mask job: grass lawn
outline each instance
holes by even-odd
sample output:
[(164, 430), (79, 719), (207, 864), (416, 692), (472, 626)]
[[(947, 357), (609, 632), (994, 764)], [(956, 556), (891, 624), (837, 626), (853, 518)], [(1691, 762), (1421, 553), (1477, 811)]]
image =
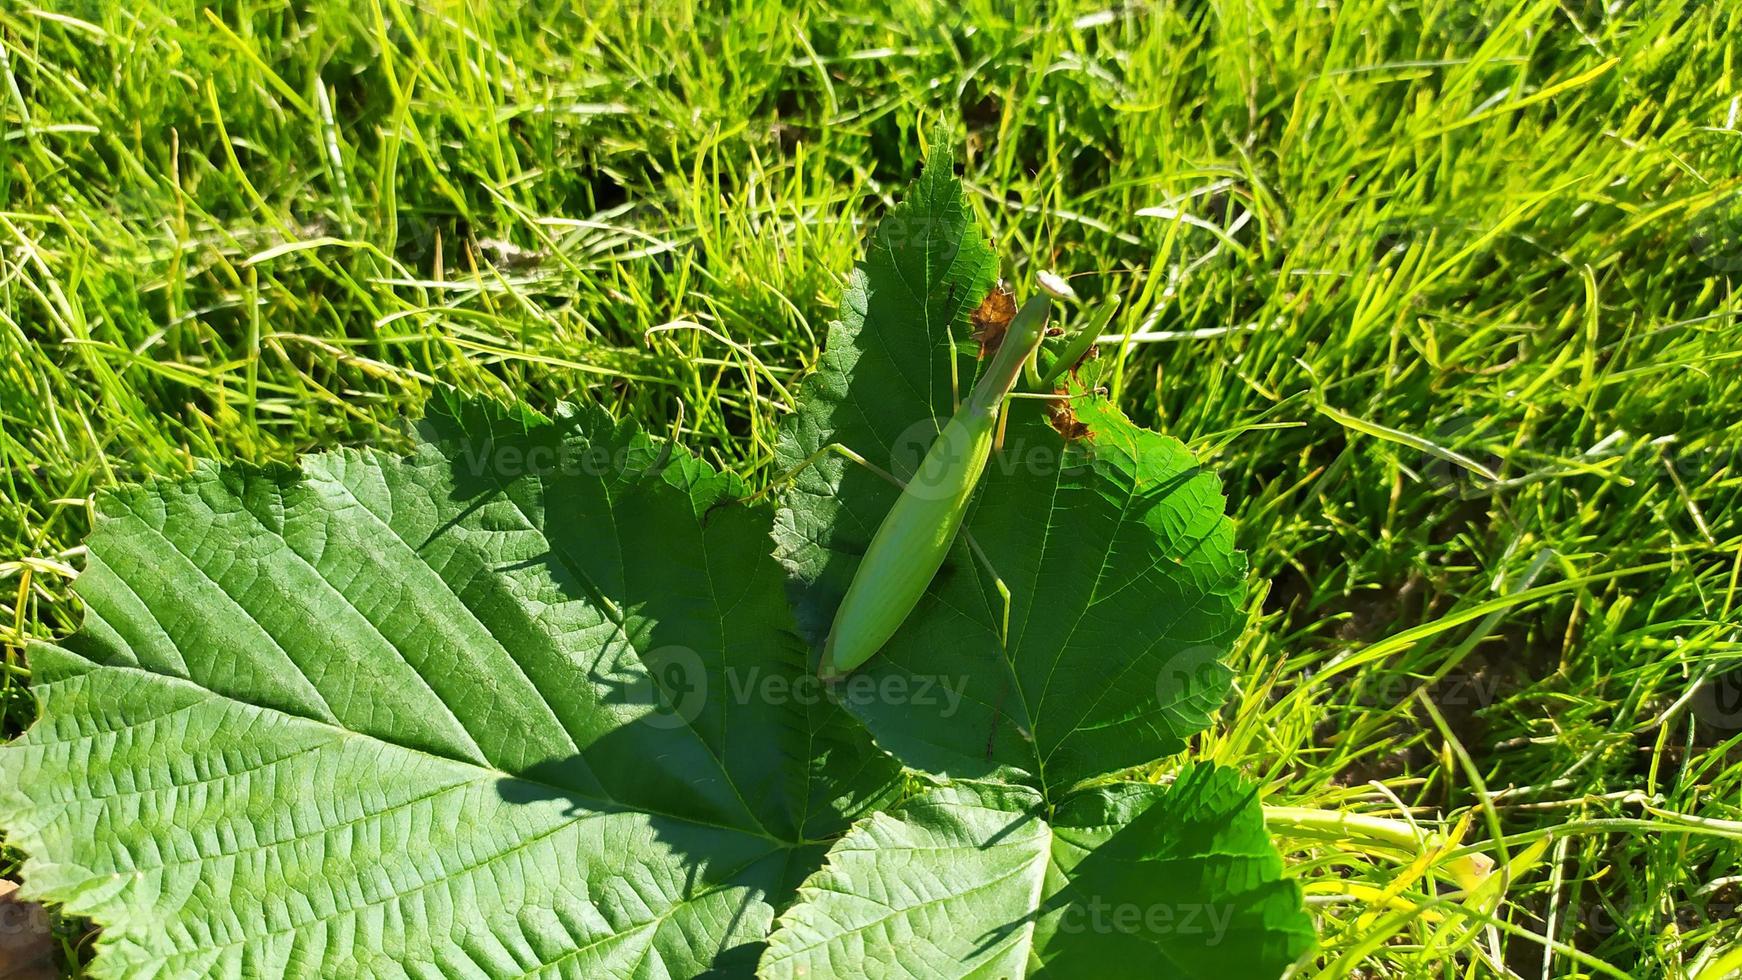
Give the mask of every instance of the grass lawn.
[[(334, 445), (397, 445), (433, 385), (529, 400), (591, 399), (663, 433), (681, 416), (686, 445), (757, 482), (772, 477), (773, 428), (818, 350), (867, 226), (911, 180), (933, 124), (956, 128), (969, 193), (1015, 284), (1052, 269), (1087, 296), (1121, 295), (1118, 401), (1135, 420), (1184, 439), (1222, 476), (1252, 568), (1249, 626), (1233, 655), (1239, 690), (1190, 754), (1231, 764), (1264, 784), (1267, 804), (1415, 818), (1513, 865), (1484, 922), (1375, 845), (1279, 835), (1319, 920), (1322, 976), (1727, 976), (1742, 960), (1742, 27), (1735, 3), (1145, 1), (1011, 16), (984, 2), (815, 5), (519, 4), (326, 0), (200, 4), (148, 1), (0, 6), (0, 694), (8, 737), (33, 718), (25, 643), (73, 631), (81, 613), (71, 594), (95, 492), (210, 457), (268, 461)], [(69, 964), (87, 935), (64, 922)]]

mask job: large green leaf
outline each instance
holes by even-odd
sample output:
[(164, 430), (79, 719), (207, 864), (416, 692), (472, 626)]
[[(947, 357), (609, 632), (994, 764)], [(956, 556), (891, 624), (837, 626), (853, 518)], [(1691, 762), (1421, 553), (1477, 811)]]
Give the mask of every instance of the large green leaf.
[(29, 854), (27, 888), (105, 926), (94, 970), (101, 975), (686, 975), (753, 963), (775, 909), (856, 810), (887, 788), (895, 772), (825, 701), (744, 695), (771, 678), (789, 686), (803, 677), (805, 653), (790, 631), (781, 570), (767, 555), (767, 514), (719, 504), (741, 493), (739, 483), (590, 409), (547, 422), (470, 407), (438, 420), (411, 458), (349, 452), (309, 457), (298, 470), (205, 467), (191, 479), (128, 490), (106, 499), (79, 590), (88, 608), (86, 629), (65, 645), (32, 650), (42, 720), (0, 754), (0, 822)]
[[(964, 525), (989, 560), (977, 562), (962, 535), (932, 587), (887, 646), (841, 688), (840, 696), (886, 747), (911, 766), (958, 777), (1011, 779), (1039, 787), (1050, 797), (1076, 783), (1178, 751), (1223, 701), (1231, 675), (1219, 662), (1240, 626), (1245, 562), (1234, 544), (1218, 483), (1177, 440), (1137, 427), (1103, 399), (1085, 396), (1073, 402), (1092, 437), (1066, 444), (1035, 400), (1013, 402), (1002, 451), (995, 452)], [(963, 204), (946, 143), (938, 145), (916, 191), (877, 230), (828, 336), (827, 356), (802, 389), (800, 410), (781, 427), (780, 456), (790, 466), (834, 442), (901, 477), (910, 474), (952, 409), (951, 363), (964, 392), (976, 367), (965, 345), (968, 313), (992, 285), (991, 253)], [(812, 642), (819, 643), (871, 537), (900, 491), (884, 477), (833, 454), (795, 479), (776, 518), (777, 553), (799, 582), (799, 620)], [(1004, 606), (992, 573), (1012, 592), (1008, 644), (1001, 637)]]
[(869, 816), (831, 851), (827, 865), (800, 889), (800, 901), (783, 917), (760, 969), (770, 978), (847, 975), (894, 978), (1131, 976), (1231, 980), (1276, 976), (1312, 944), (1296, 885), (1279, 879), (1280, 860), (1271, 846), (1252, 790), (1231, 772), (1207, 766), (1186, 769), (1171, 787), (1126, 783), (1080, 792), (1049, 813), (1036, 790), (1007, 784), (959, 783), (934, 790), (894, 812)]

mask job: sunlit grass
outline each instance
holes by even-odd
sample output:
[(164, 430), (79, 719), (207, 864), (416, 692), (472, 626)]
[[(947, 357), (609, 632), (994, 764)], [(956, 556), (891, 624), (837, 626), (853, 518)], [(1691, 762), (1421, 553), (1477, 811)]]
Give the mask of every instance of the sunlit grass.
[(30, 721), (25, 641), (73, 630), (80, 614), (69, 592), (95, 491), (206, 456), (268, 460), (335, 443), (395, 445), (433, 383), (524, 398), (590, 397), (662, 431), (754, 479), (769, 476), (773, 428), (817, 350), (865, 228), (915, 172), (928, 125), (958, 126), (970, 195), (1016, 283), (1051, 268), (1087, 297), (1121, 296), (1112, 330), (1148, 339), (1105, 345), (1126, 411), (1193, 444), (1223, 476), (1253, 568), (1251, 627), (1235, 653), (1242, 691), (1195, 748), (1263, 780), (1268, 804), (1411, 820), (1512, 867), (1466, 895), (1372, 838), (1281, 837), (1320, 917), (1323, 976), (1717, 976), (1736, 968), (1742, 846), (1742, 710), (1721, 697), (1742, 687), (1742, 410), (1742, 95), (1742, 9), (1733, 4), (1259, 3), (1133, 5), (1008, 16), (980, 3), (803, 13), (761, 3), (695, 13), (685, 4), (318, 3), (0, 7), (0, 587), (6, 733)]

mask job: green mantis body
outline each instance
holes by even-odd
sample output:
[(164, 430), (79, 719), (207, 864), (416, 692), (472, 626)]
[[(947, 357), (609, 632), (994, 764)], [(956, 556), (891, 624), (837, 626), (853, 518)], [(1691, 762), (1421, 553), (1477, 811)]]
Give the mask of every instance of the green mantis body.
[(918, 468), (879, 527), (839, 607), (825, 645), (819, 674), (827, 680), (839, 677), (872, 657), (908, 617), (940, 568), (963, 521), (969, 501), (989, 459), (1001, 410), (1046, 335), (1048, 297), (1036, 294), (1016, 313), (984, 374), (932, 444)]

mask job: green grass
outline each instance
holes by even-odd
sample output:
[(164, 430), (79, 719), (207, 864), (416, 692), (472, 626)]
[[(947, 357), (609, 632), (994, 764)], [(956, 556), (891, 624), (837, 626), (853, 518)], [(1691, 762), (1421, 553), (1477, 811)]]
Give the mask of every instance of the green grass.
[(853, 5), (833, 14), (748, 3), (697, 13), (665, 0), (629, 6), (315, 1), (192, 3), (0, 7), (0, 630), (5, 733), (31, 720), (23, 643), (76, 628), (72, 582), (95, 491), (209, 456), (275, 460), (338, 443), (394, 446), (433, 383), (529, 399), (590, 398), (660, 429), (682, 417), (686, 443), (739, 472), (768, 477), (773, 427), (817, 349), (863, 232), (916, 171), (924, 130), (941, 119), (964, 133), (970, 192), (1016, 283), (1052, 268), (1087, 295), (1121, 294), (1119, 327), (1164, 334), (1123, 351), (1118, 399), (1135, 418), (1186, 439), (1222, 473), (1254, 568), (1251, 626), (1235, 654), (1241, 692), (1195, 749), (1263, 780), (1269, 803), (1388, 815), (1451, 828), (1468, 816), (1465, 842), (1519, 862), (1488, 902), (1452, 900), (1373, 844), (1282, 840), (1320, 915), (1324, 976), (1718, 976), (1742, 966), (1742, 717), (1712, 692), (1742, 688), (1742, 199), (1742, 7), (1726, 3), (1182, 1), (1006, 16), (985, 3)]

